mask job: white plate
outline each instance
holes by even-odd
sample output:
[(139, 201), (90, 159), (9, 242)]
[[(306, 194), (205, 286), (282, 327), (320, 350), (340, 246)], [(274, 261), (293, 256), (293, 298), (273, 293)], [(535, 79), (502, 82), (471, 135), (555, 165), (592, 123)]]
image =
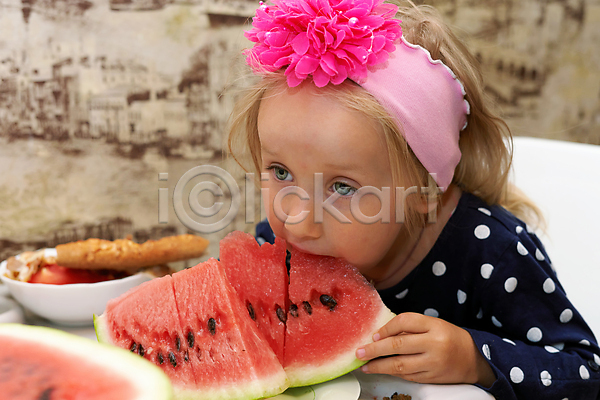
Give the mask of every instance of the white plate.
[(10, 299), (0, 296), (0, 323), (24, 323), (24, 315), (22, 310), (19, 305)]
[(291, 388), (287, 390), (283, 393), (267, 400), (358, 400), (361, 389), (358, 380), (350, 373), (330, 381), (315, 385), (305, 387)]
[(475, 386), (466, 384), (446, 385), (421, 384), (404, 380), (400, 378), (388, 375), (372, 374), (364, 374), (359, 369), (352, 372), (358, 380), (362, 389), (360, 397), (361, 400), (380, 400), (384, 397), (390, 397), (395, 393), (409, 395), (416, 400), (494, 400), (493, 396), (479, 388)]
[(10, 293), (7, 287), (0, 281), (0, 298), (3, 297), (7, 297), (11, 294)]

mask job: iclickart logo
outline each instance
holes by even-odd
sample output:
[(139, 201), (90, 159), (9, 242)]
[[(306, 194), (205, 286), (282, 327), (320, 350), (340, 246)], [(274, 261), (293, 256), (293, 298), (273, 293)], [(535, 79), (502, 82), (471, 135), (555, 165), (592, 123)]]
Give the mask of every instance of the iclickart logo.
[[(312, 196), (304, 188), (297, 186), (287, 186), (278, 191), (273, 198), (271, 208), (275, 217), (288, 224), (297, 224), (312, 216), (313, 223), (323, 223), (325, 211), (339, 222), (344, 224), (357, 223), (365, 224), (390, 223), (394, 214), (394, 223), (404, 223), (404, 209), (408, 196), (421, 193), (428, 199), (436, 199), (442, 188), (437, 187), (433, 189), (414, 186), (408, 188), (400, 187), (384, 187), (380, 189), (372, 186), (359, 187), (351, 197), (349, 208), (351, 219), (336, 207), (336, 201), (343, 196), (336, 192), (325, 196), (323, 173), (314, 173)], [(184, 173), (177, 182), (172, 193), (172, 205), (175, 213), (180, 222), (189, 229), (196, 232), (206, 234), (218, 232), (232, 223), (238, 216), (242, 202), (242, 193), (236, 180), (228, 171), (213, 165), (201, 165), (193, 168)], [(249, 224), (257, 223), (255, 202), (256, 194), (255, 173), (246, 173), (244, 183), (245, 222)], [(169, 222), (169, 188), (158, 188), (158, 221), (161, 225)], [(287, 196), (296, 196), (307, 206), (295, 215), (288, 215), (285, 210), (284, 203)], [(361, 199), (366, 196), (375, 196), (379, 203), (378, 213), (365, 216), (360, 207)], [(260, 191), (261, 199), (269, 199), (269, 188), (262, 187)], [(268, 173), (262, 173), (260, 180), (265, 183), (274, 178)], [(158, 181), (169, 181), (169, 173), (159, 173)], [(435, 208), (428, 215), (429, 223), (435, 222)], [(265, 211), (265, 205), (261, 204), (261, 209)], [(266, 216), (261, 213), (260, 221)], [(200, 200), (201, 196), (204, 200), (202, 205)]]

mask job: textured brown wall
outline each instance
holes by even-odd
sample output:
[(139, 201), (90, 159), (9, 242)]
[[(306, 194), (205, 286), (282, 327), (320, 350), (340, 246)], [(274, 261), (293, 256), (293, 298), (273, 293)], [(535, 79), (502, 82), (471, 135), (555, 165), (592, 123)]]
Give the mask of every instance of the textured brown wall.
[(465, 40), (480, 58), (487, 82), (488, 91), (495, 97), (502, 114), (508, 122), (514, 134), (600, 144), (600, 0), (432, 0), (424, 3), (433, 5), (441, 11), (447, 20)]
[[(258, 2), (241, 0), (188, 0), (184, 1), (146, 0), (50, 0), (7, 0), (0, 4), (0, 225), (0, 259), (22, 251), (93, 236), (115, 238), (130, 234), (139, 241), (187, 231), (178, 219), (169, 203), (167, 223), (158, 223), (158, 189), (167, 189), (169, 202), (180, 177), (192, 167), (204, 164), (226, 166), (231, 172), (233, 163), (222, 156), (224, 126), (233, 101), (227, 90), (240, 82), (233, 80), (232, 61), (248, 43), (242, 36), (245, 22)], [(600, 144), (600, 0), (431, 0), (472, 47), (482, 62), (489, 89), (514, 133)], [(242, 211), (228, 229), (207, 236), (213, 241), (210, 254), (216, 256), (218, 239), (231, 229), (251, 230), (258, 217), (248, 220)], [(243, 193), (243, 174), (235, 173)], [(168, 173), (167, 180), (159, 180), (159, 173)]]

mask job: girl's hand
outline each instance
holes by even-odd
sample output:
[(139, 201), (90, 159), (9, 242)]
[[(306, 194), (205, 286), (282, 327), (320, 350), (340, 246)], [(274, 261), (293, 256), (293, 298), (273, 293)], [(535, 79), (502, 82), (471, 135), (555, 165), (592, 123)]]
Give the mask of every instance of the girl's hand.
[(459, 383), (480, 384), (485, 387), (491, 386), (495, 380), (495, 376), (489, 364), (477, 349), (473, 340), (467, 331), (441, 319), (414, 313), (403, 313), (395, 317), (379, 330), (373, 337), (374, 342), (358, 349), (355, 356), (362, 360), (372, 360), (363, 367), (363, 372), (387, 374), (398, 376), (406, 380), (422, 383), (438, 383), (442, 384)]

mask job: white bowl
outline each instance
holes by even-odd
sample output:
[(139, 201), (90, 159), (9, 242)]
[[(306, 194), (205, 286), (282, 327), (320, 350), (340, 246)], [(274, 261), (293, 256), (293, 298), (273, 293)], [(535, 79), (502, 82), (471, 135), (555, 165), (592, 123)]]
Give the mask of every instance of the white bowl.
[(37, 315), (58, 324), (70, 326), (83, 326), (93, 324), (93, 316), (102, 314), (108, 301), (124, 293), (134, 287), (155, 277), (148, 273), (140, 273), (123, 278), (95, 283), (89, 283), (58, 285), (23, 282), (11, 279), (4, 275), (6, 268), (6, 260), (0, 264), (0, 278), (7, 288), (14, 299), (18, 301), (21, 305)]

